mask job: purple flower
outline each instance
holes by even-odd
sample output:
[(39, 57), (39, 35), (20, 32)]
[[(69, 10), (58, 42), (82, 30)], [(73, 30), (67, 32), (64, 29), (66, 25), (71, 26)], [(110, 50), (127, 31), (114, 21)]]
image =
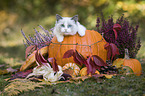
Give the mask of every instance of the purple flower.
[(30, 36), (29, 34), (28, 39), (25, 34), (21, 29), (21, 32), (25, 39), (25, 41), (23, 41), (26, 48), (29, 46), (34, 45), (38, 47), (39, 49), (45, 46), (49, 45), (49, 43), (50, 43), (53, 36), (50, 34), (48, 30), (45, 30), (41, 25), (39, 26), (45, 33), (46, 34), (42, 34), (35, 29), (34, 30), (36, 34), (33, 35), (35, 36)]
[[(114, 16), (109, 17), (109, 19), (107, 21), (105, 20), (103, 15), (101, 15), (102, 20), (98, 17), (97, 16), (97, 21), (96, 28), (97, 26), (97, 31), (99, 31), (99, 33), (104, 33), (104, 37), (107, 42), (116, 44), (116, 45), (119, 49), (120, 53), (119, 57), (123, 58), (124, 56), (124, 51), (126, 47), (128, 49), (130, 53), (129, 54), (131, 58), (135, 58), (137, 53), (141, 46), (140, 38), (137, 37), (137, 33), (139, 25), (136, 25), (134, 28), (131, 24), (130, 26), (128, 19), (124, 18), (124, 15), (123, 15), (115, 21), (117, 22), (115, 23), (114, 24), (113, 17)], [(115, 35), (113, 31), (113, 25), (115, 24), (119, 24), (121, 27), (121, 31), (120, 29), (117, 33), (117, 40), (115, 40)], [(103, 24), (100, 24), (101, 23)]]

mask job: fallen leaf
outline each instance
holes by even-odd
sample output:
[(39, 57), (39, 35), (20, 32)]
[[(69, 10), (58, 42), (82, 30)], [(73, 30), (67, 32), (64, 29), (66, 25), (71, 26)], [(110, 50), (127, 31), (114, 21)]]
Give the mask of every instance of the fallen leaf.
[(121, 76), (120, 79), (125, 79), (125, 77), (123, 76)]
[(114, 76), (112, 75), (105, 74), (104, 76), (108, 79), (112, 78)]
[(17, 72), (18, 73), (13, 74), (11, 78), (9, 79), (12, 80), (18, 78), (24, 78), (28, 76), (32, 71), (34, 69), (29, 69), (29, 70)]
[(13, 72), (17, 72), (19, 70), (15, 69), (12, 69), (14, 68), (10, 67), (6, 69), (7, 71), (13, 73)]
[(86, 75), (88, 76), (84, 76), (78, 77), (70, 78), (70, 80), (77, 81), (81, 80), (84, 81), (86, 79), (90, 78), (92, 76), (90, 76)]
[(0, 75), (7, 74), (8, 74), (8, 71), (6, 70), (1, 70), (0, 68)]
[(94, 77), (96, 79), (101, 77), (105, 77), (104, 76), (103, 74), (95, 74), (91, 76)]

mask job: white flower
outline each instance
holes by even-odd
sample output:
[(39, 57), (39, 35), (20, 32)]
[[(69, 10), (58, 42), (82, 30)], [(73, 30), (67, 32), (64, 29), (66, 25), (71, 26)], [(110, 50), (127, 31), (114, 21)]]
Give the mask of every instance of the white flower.
[(46, 64), (48, 65), (44, 65), (40, 67), (36, 67), (33, 69), (33, 73), (29, 74), (26, 78), (27, 78), (34, 75), (36, 76), (43, 75), (44, 80), (47, 81), (53, 82), (58, 81), (61, 77), (62, 73), (63, 75), (62, 68), (62, 67), (58, 65), (58, 67), (59, 71), (57, 72), (53, 71), (53, 67), (52, 69), (48, 63)]

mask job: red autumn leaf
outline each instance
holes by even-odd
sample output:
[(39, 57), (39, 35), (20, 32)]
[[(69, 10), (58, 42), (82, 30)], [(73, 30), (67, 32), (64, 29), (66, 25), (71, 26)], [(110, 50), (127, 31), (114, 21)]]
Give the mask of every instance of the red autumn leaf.
[(119, 55), (119, 50), (115, 44), (111, 43), (110, 44), (112, 51), (112, 58), (110, 59), (114, 60), (112, 59), (117, 55)]
[(63, 58), (68, 58), (72, 56), (73, 56), (74, 51), (75, 50), (71, 49), (67, 51), (66, 51), (63, 56)]
[(48, 58), (48, 61), (52, 63), (52, 67), (54, 71), (59, 71), (58, 64), (57, 66), (56, 59), (54, 58)]
[(26, 48), (25, 54), (25, 58), (27, 58), (28, 54), (31, 50), (34, 51), (35, 50), (35, 46), (33, 45), (29, 46)]
[(111, 58), (112, 61), (113, 59), (116, 55), (119, 55), (119, 50), (115, 44), (111, 43), (110, 44), (106, 44), (105, 47), (105, 48), (108, 52), (107, 55), (109, 60)]
[(121, 26), (119, 24), (115, 24), (113, 25), (113, 29), (115, 36), (115, 41), (117, 38), (117, 31), (121, 30)]
[(109, 43), (108, 43), (104, 46), (107, 51), (107, 58), (110, 59), (112, 54), (112, 50)]
[(56, 59), (54, 58), (52, 65), (53, 70), (55, 71), (59, 71), (58, 66), (56, 62)]
[(114, 29), (113, 29), (115, 37), (115, 40), (117, 40), (117, 31)]
[(87, 74), (92, 73), (92, 67), (90, 63), (90, 61), (91, 57), (90, 56), (87, 60), (87, 65), (86, 63), (87, 70)]
[(45, 61), (45, 59), (42, 55), (41, 52), (40, 54), (38, 49), (37, 52), (35, 54), (35, 58), (37, 62), (41, 65), (46, 65), (44, 64), (48, 63), (46, 59)]
[(74, 53), (73, 55), (73, 59), (75, 63), (81, 66), (82, 66), (82, 63), (79, 62), (76, 57)]
[(94, 62), (90, 56), (87, 60), (87, 66), (86, 64), (87, 70), (88, 75), (90, 73), (94, 74), (96, 71), (95, 63)]
[(95, 66), (96, 69), (100, 71), (101, 67), (102, 66)]
[(79, 53), (78, 53), (76, 49), (73, 56), (76, 60), (76, 61), (80, 62), (81, 65), (84, 64), (86, 65), (87, 63), (86, 59)]
[(114, 28), (112, 29), (121, 30), (121, 25), (119, 24), (114, 24), (113, 27)]
[(104, 61), (103, 59), (96, 55), (94, 55), (92, 56), (94, 61), (95, 65), (102, 66), (107, 66), (107, 65)]
[(18, 78), (24, 78), (28, 76), (32, 71), (34, 69), (30, 69), (25, 71), (21, 72), (23, 71), (17, 72), (15, 75), (14, 73), (10, 79), (11, 80)]

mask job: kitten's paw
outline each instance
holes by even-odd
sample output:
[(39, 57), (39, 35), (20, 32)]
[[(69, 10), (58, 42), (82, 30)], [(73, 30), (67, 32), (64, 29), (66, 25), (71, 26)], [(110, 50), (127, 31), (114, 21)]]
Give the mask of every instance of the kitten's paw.
[(85, 35), (85, 31), (81, 32), (78, 32), (80, 36), (84, 36)]
[(62, 42), (64, 38), (63, 36), (58, 36), (60, 37), (57, 37), (58, 42)]
[(78, 22), (77, 24), (78, 26), (78, 33), (80, 36), (84, 36), (85, 34), (86, 28)]

